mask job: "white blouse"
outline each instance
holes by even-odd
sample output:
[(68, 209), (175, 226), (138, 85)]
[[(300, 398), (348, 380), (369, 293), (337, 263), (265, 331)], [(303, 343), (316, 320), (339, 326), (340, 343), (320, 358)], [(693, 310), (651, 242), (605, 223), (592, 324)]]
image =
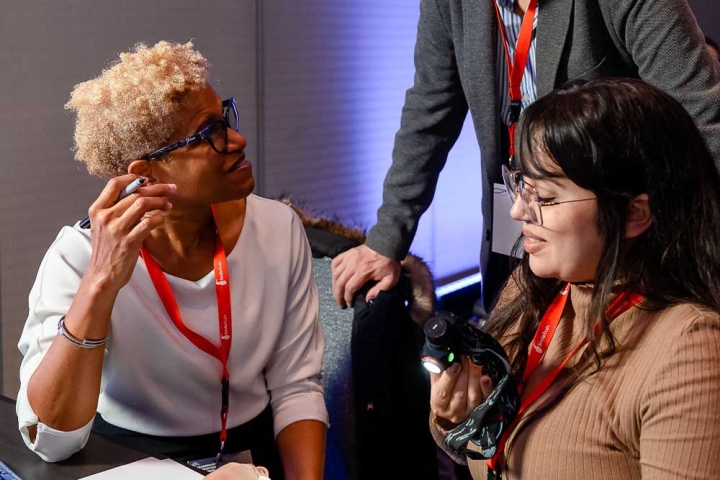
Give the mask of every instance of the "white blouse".
[[(229, 429), (253, 419), (271, 402), (275, 435), (291, 423), (308, 418), (329, 423), (320, 381), (324, 339), (318, 320), (318, 293), (312, 274), (311, 254), (303, 226), (293, 210), (279, 202), (252, 195), (247, 198), (246, 216), (239, 240), (227, 258), (232, 292), (233, 337), (228, 366), (230, 373), (230, 404), (227, 424)], [(139, 258), (130, 282), (120, 290), (112, 312), (110, 333), (105, 353), (98, 410), (105, 420), (116, 426), (149, 435), (190, 436), (220, 431), (221, 362), (197, 348), (178, 331), (165, 311), (143, 261)], [(73, 432), (60, 432), (40, 423), (27, 398), (27, 383), (56, 337), (59, 318), (69, 310), (91, 256), (90, 230), (64, 226), (43, 259), (29, 298), (29, 314), (18, 346), (24, 357), (20, 370), (21, 383), (16, 406), (20, 430), (27, 446), (46, 461), (61, 461), (81, 449), (87, 441), (93, 421)], [(212, 271), (196, 282), (167, 275), (185, 324), (215, 344), (220, 344), (214, 276)], [(38, 424), (35, 444), (30, 441), (27, 427)]]

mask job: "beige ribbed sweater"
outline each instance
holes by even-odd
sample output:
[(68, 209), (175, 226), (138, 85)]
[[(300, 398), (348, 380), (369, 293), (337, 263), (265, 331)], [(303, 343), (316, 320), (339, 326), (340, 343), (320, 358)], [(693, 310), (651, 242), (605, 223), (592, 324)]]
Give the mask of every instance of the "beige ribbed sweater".
[[(508, 440), (503, 479), (514, 480), (698, 479), (720, 479), (720, 315), (691, 305), (682, 305), (654, 312), (634, 308), (621, 315), (610, 326), (620, 346), (598, 373), (578, 383), (563, 396), (562, 392), (569, 383), (571, 370), (566, 368), (550, 387), (522, 417)], [(524, 391), (528, 392), (556, 366), (582, 338), (581, 328), (573, 321), (589, 304), (591, 287), (573, 286), (561, 321), (546, 355), (530, 379)], [(485, 461), (469, 461), (470, 469), (474, 479), (487, 479)], [(436, 441), (443, 438), (437, 427), (430, 421)], [(583, 354), (579, 353), (568, 365), (577, 364)]]

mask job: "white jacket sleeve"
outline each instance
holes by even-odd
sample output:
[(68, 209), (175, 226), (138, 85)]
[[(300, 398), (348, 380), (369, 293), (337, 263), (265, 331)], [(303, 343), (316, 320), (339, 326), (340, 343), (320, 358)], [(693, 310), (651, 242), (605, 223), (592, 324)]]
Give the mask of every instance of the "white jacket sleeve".
[[(74, 431), (66, 432), (55, 430), (41, 423), (29, 402), (27, 394), (28, 383), (56, 336), (58, 321), (68, 310), (78, 289), (89, 255), (89, 246), (85, 247), (87, 241), (81, 233), (69, 227), (64, 227), (46, 254), (40, 266), (35, 282), (29, 295), (29, 314), (19, 341), (18, 347), (23, 356), (20, 371), (20, 385), (16, 405), (19, 429), (27, 446), (45, 461), (54, 462), (64, 460), (83, 448), (87, 441), (92, 427), (92, 420), (86, 425)], [(37, 432), (34, 444), (30, 439), (28, 427), (37, 424)]]
[(329, 423), (320, 377), (323, 367), (324, 337), (318, 320), (319, 296), (312, 272), (312, 258), (309, 244), (300, 220), (293, 212), (290, 235), (291, 261), (283, 327), (276, 349), (266, 367), (265, 375), (268, 389), (271, 393), (271, 400), (274, 416), (274, 431), (276, 435), (290, 424), (300, 420), (311, 419)]

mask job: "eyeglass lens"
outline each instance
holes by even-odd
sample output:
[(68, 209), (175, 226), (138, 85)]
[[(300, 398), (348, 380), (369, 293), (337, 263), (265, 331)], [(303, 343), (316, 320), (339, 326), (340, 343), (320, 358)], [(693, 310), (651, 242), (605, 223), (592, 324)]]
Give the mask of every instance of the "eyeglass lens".
[(221, 153), (225, 152), (227, 144), (227, 129), (225, 121), (216, 121), (211, 125), (209, 133), (209, 141), (212, 147), (216, 152)]
[(224, 105), (223, 112), (223, 120), (221, 121), (214, 122), (211, 126), (209, 134), (209, 140), (213, 149), (219, 153), (225, 152), (227, 147), (228, 128), (239, 132), (239, 120), (237, 110), (233, 100), (229, 100), (227, 105)]
[(503, 182), (505, 186), (508, 195), (512, 203), (514, 203), (518, 190), (518, 186), (517, 181), (520, 175), (519, 171), (515, 170), (510, 170), (506, 165), (502, 165), (502, 172)]
[(542, 219), (541, 208), (537, 198), (537, 194), (534, 188), (523, 181), (520, 171), (516, 170), (511, 170), (503, 164), (502, 169), (502, 176), (506, 191), (513, 205), (519, 192), (522, 205), (531, 222), (538, 225), (542, 225)]
[(239, 133), (239, 120), (237, 108), (234, 99), (230, 99), (227, 103), (228, 104), (223, 106), (223, 116), (229, 128)]
[(537, 225), (542, 225), (542, 217), (541, 208), (535, 188), (527, 184), (520, 177), (519, 184), (520, 196), (525, 210), (529, 217), (531, 222)]

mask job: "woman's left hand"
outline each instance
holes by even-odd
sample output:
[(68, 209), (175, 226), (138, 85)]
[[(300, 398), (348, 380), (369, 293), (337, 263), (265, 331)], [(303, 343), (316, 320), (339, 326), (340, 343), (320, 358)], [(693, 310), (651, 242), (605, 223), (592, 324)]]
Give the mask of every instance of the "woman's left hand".
[(437, 419), (442, 422), (441, 427), (447, 429), (453, 428), (466, 420), (475, 408), (482, 403), (493, 390), (492, 380), (487, 375), (483, 375), (483, 368), (474, 364), (467, 356), (463, 356), (460, 362), (454, 363), (451, 367), (440, 374), (430, 374), (431, 388), (430, 405), (432, 411)]
[(239, 463), (231, 462), (221, 467), (212, 473), (205, 477), (209, 480), (256, 480), (260, 478), (268, 478), (268, 471), (266, 468), (244, 463)]

